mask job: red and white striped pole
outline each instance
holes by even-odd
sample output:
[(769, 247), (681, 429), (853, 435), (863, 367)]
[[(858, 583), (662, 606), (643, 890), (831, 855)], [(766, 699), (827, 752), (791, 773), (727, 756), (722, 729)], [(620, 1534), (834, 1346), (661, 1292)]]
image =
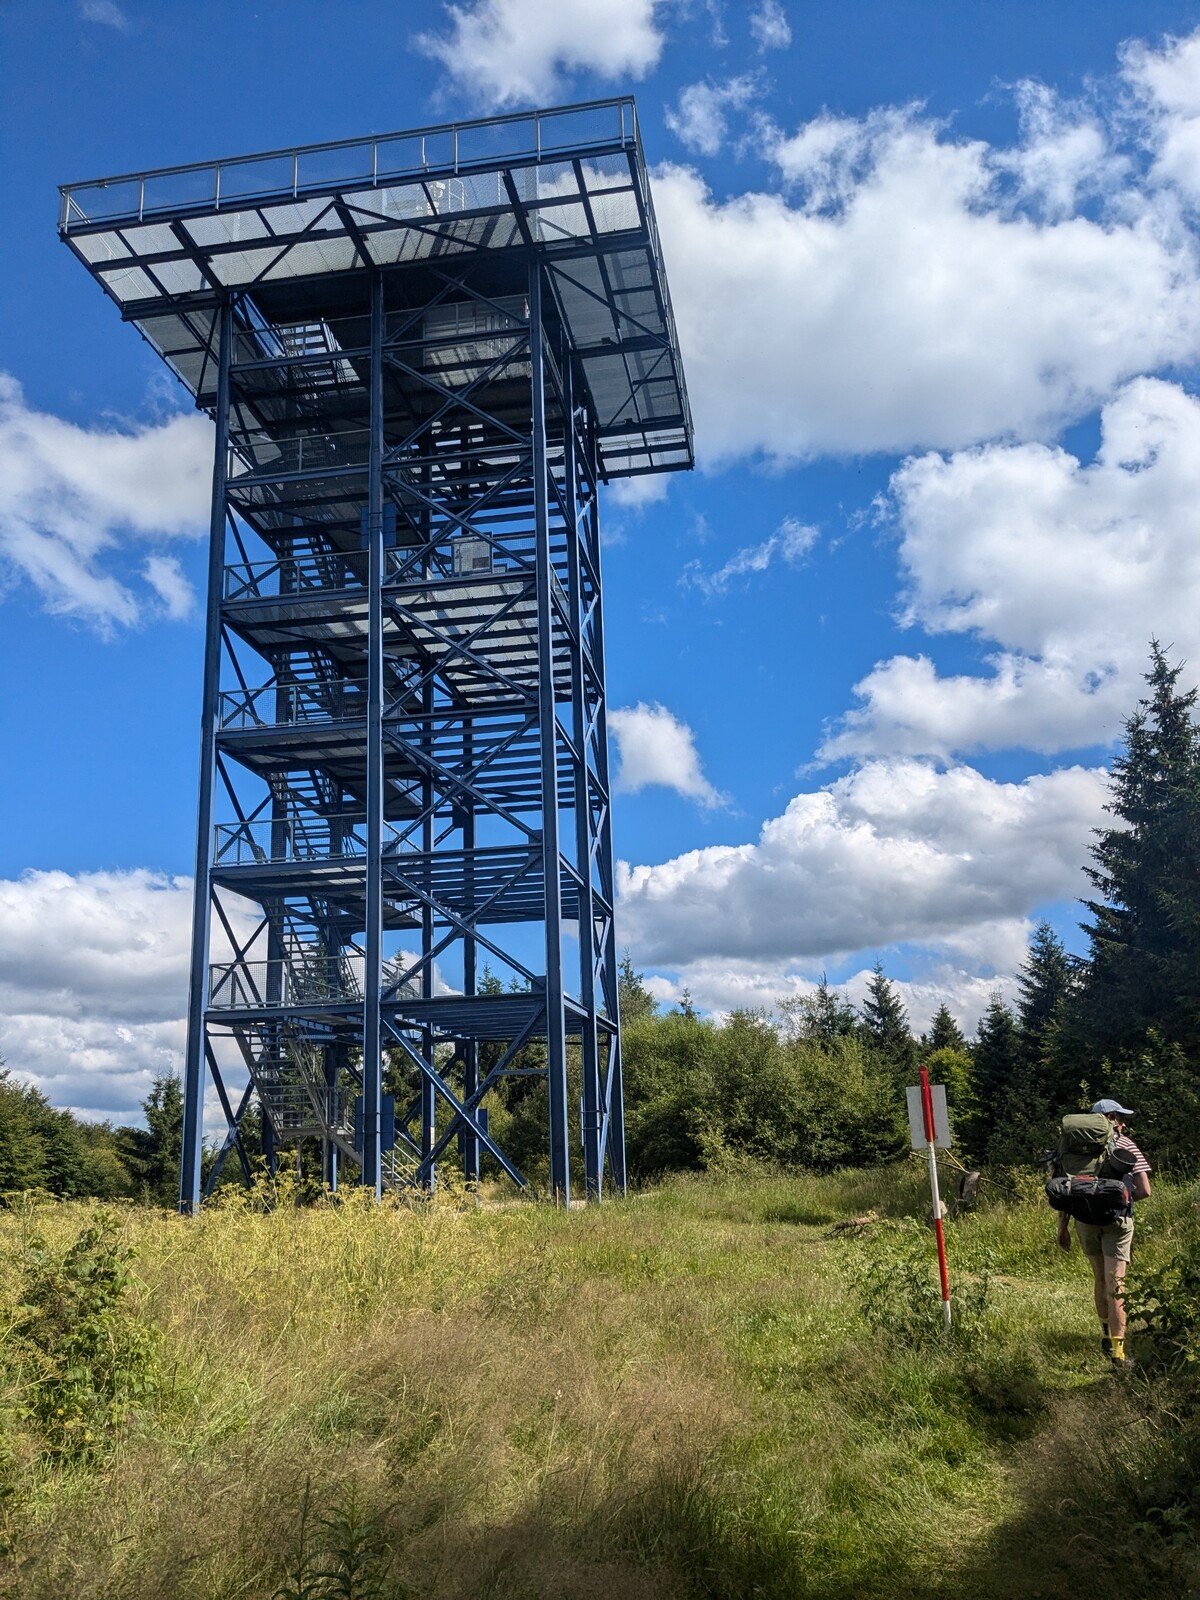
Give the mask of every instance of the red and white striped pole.
[(927, 1067), (923, 1064), (919, 1070), (922, 1107), (931, 1189), (944, 1320), (946, 1328), (950, 1329), (952, 1317), (949, 1281), (936, 1158), (936, 1135), (931, 1087)]

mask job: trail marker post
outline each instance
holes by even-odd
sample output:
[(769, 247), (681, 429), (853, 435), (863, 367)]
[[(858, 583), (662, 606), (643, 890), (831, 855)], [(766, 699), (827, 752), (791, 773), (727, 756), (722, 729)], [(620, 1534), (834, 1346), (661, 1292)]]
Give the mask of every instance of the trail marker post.
[(952, 1318), (944, 1229), (937, 1168), (936, 1151), (938, 1147), (949, 1148), (951, 1140), (944, 1085), (930, 1085), (928, 1070), (923, 1064), (919, 1070), (920, 1085), (907, 1088), (907, 1097), (912, 1149), (919, 1151), (924, 1148), (927, 1154), (932, 1202), (932, 1214), (936, 1240), (941, 1294), (945, 1327), (950, 1329)]

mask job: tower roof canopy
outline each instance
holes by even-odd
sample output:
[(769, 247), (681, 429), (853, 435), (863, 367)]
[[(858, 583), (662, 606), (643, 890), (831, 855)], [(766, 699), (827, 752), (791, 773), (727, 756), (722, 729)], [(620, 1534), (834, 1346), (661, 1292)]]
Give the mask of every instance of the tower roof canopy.
[(374, 267), (459, 265), (465, 258), (536, 252), (542, 259), (585, 378), (597, 423), (603, 471), (613, 477), (690, 467), (694, 439), (682, 366), (633, 99), (617, 99), (257, 154), (62, 186), (59, 232), (108, 293), (167, 361), (202, 407), (212, 403), (212, 312), (228, 290), (244, 291), (263, 310), (292, 291), (316, 313), (337, 279)]

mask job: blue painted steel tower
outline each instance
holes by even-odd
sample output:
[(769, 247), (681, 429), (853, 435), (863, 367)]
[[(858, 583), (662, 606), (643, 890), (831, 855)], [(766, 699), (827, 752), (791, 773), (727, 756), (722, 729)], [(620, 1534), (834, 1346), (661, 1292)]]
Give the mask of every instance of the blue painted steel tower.
[(571, 1198), (571, 1151), (580, 1141), (587, 1197), (626, 1184), (597, 487), (604, 480), (692, 465), (691, 421), (633, 101), (621, 99), (70, 185), (62, 189), (61, 235), (215, 422), (181, 1209), (200, 1205), (204, 1100), (210, 1083), (227, 1127), (217, 1166), (232, 1153), (250, 1173), (242, 1119), (257, 1100), (268, 1156), (283, 1140), (318, 1139), (327, 1181), (432, 1187), (437, 1163), (453, 1150), (470, 1181), (485, 1163), (525, 1182), (488, 1127), (488, 1096), (511, 1073), (547, 1079), (550, 1187), (559, 1202)]

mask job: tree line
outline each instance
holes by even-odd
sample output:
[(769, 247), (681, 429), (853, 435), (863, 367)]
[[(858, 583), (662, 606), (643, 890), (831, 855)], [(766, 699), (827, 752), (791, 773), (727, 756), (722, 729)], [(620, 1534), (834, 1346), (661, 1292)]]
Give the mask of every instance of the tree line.
[(814, 994), (781, 1002), (777, 1016), (740, 1010), (719, 1025), (697, 1018), (686, 994), (677, 1008), (663, 1016), (627, 959), (622, 982), (630, 1161), (641, 1175), (706, 1165), (722, 1149), (813, 1167), (868, 1164), (900, 1154), (908, 1143), (904, 1092), (922, 1059), (947, 1089), (957, 1146), (975, 1162), (1012, 1167), (1033, 1164), (1054, 1141), (1060, 1116), (1110, 1094), (1136, 1110), (1138, 1137), (1158, 1166), (1191, 1172), (1200, 1167), (1200, 733), (1196, 689), (1180, 689), (1180, 672), (1154, 642), (1145, 696), (1125, 726), (1122, 748), (1113, 766), (1107, 824), (1095, 831), (1088, 874), (1095, 896), (1084, 902), (1086, 952), (1072, 956), (1047, 921), (1037, 925), (1017, 978), (1014, 1005), (995, 993), (970, 1040), (943, 1003), (924, 1037), (915, 1036), (897, 989), (877, 963), (860, 1009), (822, 980)]
[[(774, 1013), (741, 1009), (718, 1021), (698, 1016), (686, 990), (676, 1008), (661, 1011), (627, 954), (620, 970), (628, 1160), (636, 1180), (707, 1167), (733, 1155), (820, 1169), (884, 1162), (903, 1153), (908, 1141), (904, 1093), (922, 1059), (947, 1088), (957, 1147), (975, 1162), (1012, 1167), (1034, 1163), (1051, 1142), (1061, 1114), (1110, 1093), (1137, 1110), (1138, 1137), (1157, 1166), (1188, 1172), (1200, 1168), (1200, 732), (1196, 689), (1180, 690), (1180, 671), (1154, 643), (1145, 696), (1129, 720), (1112, 773), (1109, 820), (1092, 841), (1084, 955), (1072, 955), (1046, 921), (1035, 928), (1011, 1004), (995, 993), (970, 1040), (943, 1003), (923, 1036), (915, 1035), (896, 986), (877, 963), (861, 1008), (823, 979), (813, 992), (781, 1001)], [(174, 1204), (183, 1101), (176, 1077), (158, 1076), (143, 1106), (144, 1128), (85, 1122), (12, 1079), (0, 1066), (0, 1192), (40, 1187), (60, 1195), (127, 1196)], [(536, 1176), (545, 1158), (545, 1085), (534, 1076), (502, 1084), (492, 1111), (492, 1129), (520, 1167)], [(401, 1095), (410, 1087), (403, 1062), (389, 1062), (389, 1087)], [(525, 1068), (544, 1062), (544, 1045), (531, 1044), (521, 1056)], [(500, 1046), (484, 1045), (484, 1071)], [(501, 987), (489, 974), (481, 987)]]

